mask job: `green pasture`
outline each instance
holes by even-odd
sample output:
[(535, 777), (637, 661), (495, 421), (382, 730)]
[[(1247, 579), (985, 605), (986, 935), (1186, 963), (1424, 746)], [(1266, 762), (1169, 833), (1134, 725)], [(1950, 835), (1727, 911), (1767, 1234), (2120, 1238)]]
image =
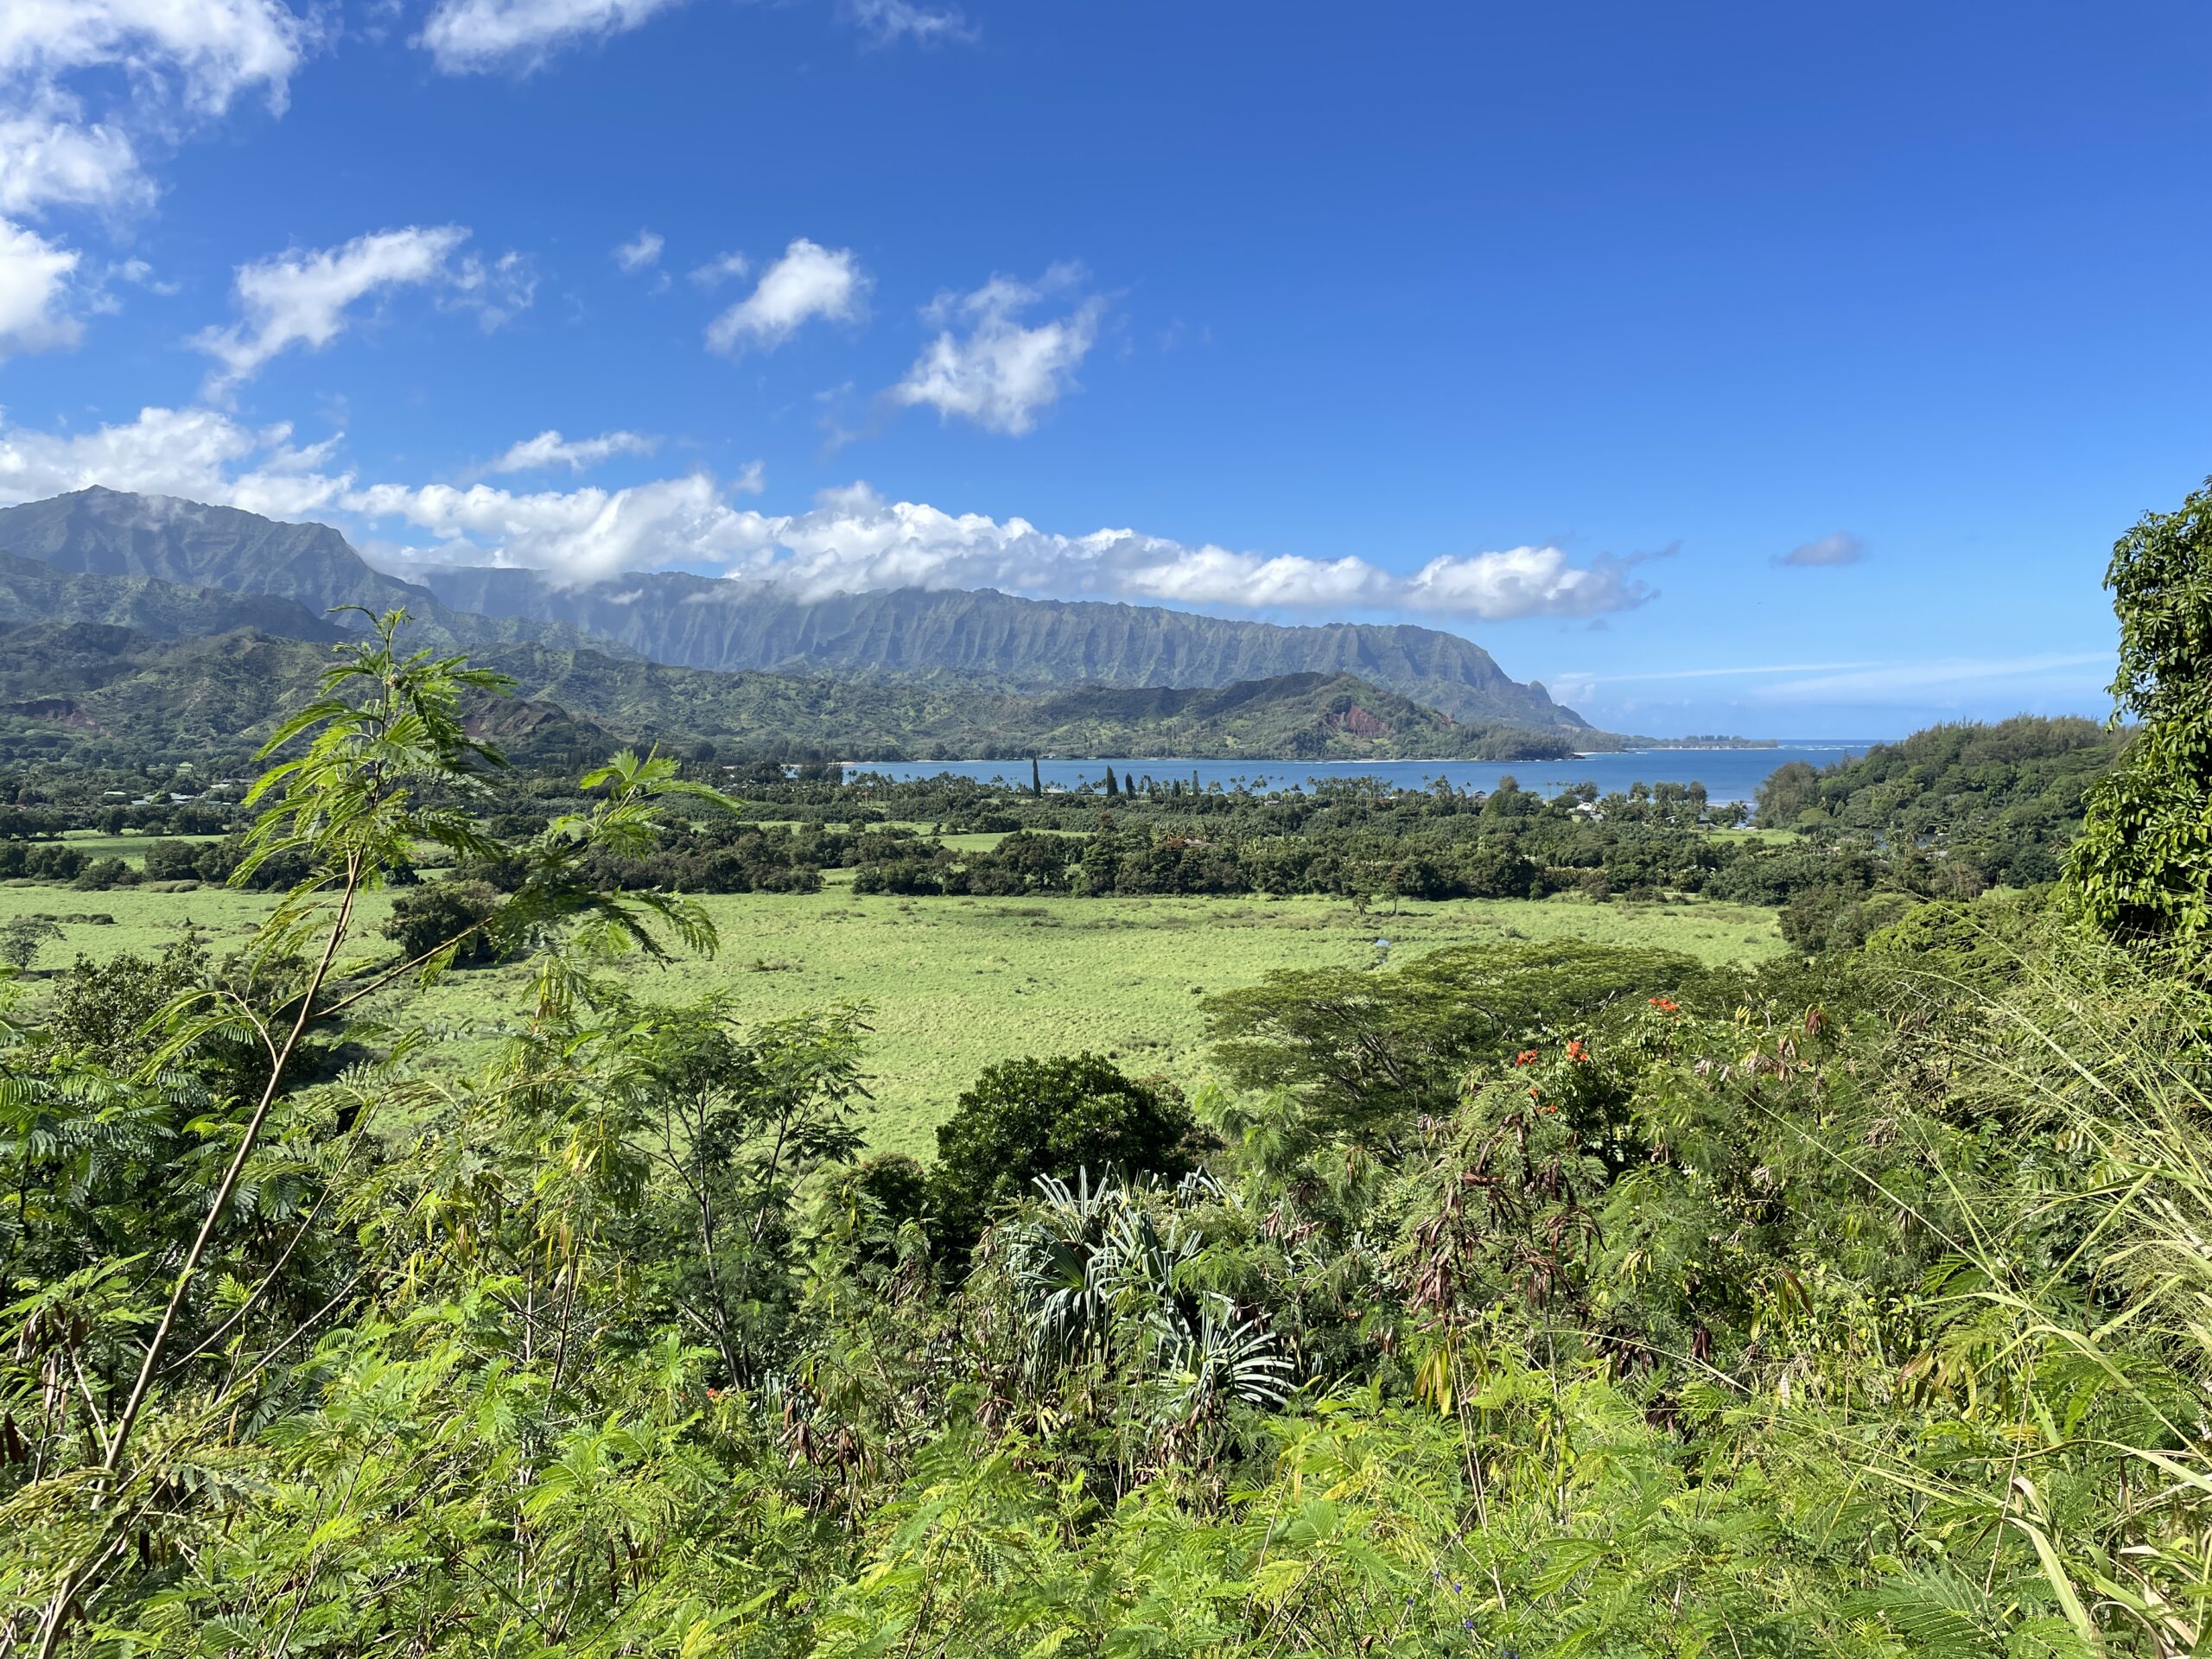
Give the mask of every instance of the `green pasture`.
[[(747, 1019), (773, 1018), (849, 1001), (874, 1008), (869, 1135), (874, 1147), (927, 1155), (955, 1097), (985, 1065), (1004, 1058), (1092, 1049), (1110, 1054), (1130, 1072), (1195, 1083), (1205, 1072), (1201, 1003), (1206, 994), (1253, 982), (1272, 969), (1373, 963), (1382, 938), (1396, 960), (1446, 945), (1519, 937), (1663, 945), (1719, 963), (1769, 954), (1780, 940), (1773, 911), (1718, 904), (1592, 905), (1577, 900), (1464, 900), (1371, 909), (1363, 918), (1343, 901), (1318, 899), (857, 899), (842, 884), (817, 895), (724, 895), (702, 899), (721, 936), (716, 957), (632, 969), (639, 995), (671, 1000), (721, 988)], [(215, 887), (177, 893), (0, 887), (0, 922), (25, 912), (110, 914), (112, 925), (65, 921), (61, 942), (46, 947), (38, 966), (59, 968), (76, 956), (156, 951), (187, 923), (207, 931), (218, 954), (243, 944), (270, 900)], [(454, 1030), (439, 1052), (457, 1058), (494, 1033), (523, 1004), (522, 969), (511, 966), (450, 975), (426, 995), (391, 998), (391, 1014)], [(380, 894), (369, 901), (363, 919), (373, 930), (388, 907)]]
[(154, 840), (168, 839), (197, 844), (222, 840), (222, 836), (207, 835), (166, 836), (134, 833), (111, 834), (86, 830), (65, 831), (60, 839), (73, 850), (90, 859), (119, 858), (134, 868), (142, 867), (146, 846)]

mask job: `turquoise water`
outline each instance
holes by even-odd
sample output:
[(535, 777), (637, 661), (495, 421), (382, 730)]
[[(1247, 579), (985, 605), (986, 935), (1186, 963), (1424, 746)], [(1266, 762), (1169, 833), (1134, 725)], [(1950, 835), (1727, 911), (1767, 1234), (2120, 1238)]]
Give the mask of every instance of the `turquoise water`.
[[(1558, 760), (1503, 763), (1450, 760), (1328, 762), (1150, 760), (1046, 760), (1039, 764), (1044, 783), (1065, 788), (1101, 781), (1109, 764), (1138, 781), (1181, 779), (1187, 785), (1195, 774), (1201, 786), (1247, 787), (1258, 791), (1302, 788), (1325, 779), (1376, 778), (1402, 788), (1427, 789), (1440, 777), (1456, 789), (1488, 792), (1510, 776), (1523, 787), (1550, 794), (1588, 780), (1602, 793), (1627, 790), (1632, 783), (1700, 782), (1714, 801), (1751, 800), (1758, 785), (1777, 767), (1797, 760), (1822, 767), (1862, 753), (1883, 739), (1792, 741), (1765, 749), (1661, 749), (1592, 754)], [(870, 763), (848, 770), (851, 780), (872, 773), (896, 782), (947, 774), (1026, 788), (1031, 780), (1029, 762), (1017, 759), (961, 762)]]

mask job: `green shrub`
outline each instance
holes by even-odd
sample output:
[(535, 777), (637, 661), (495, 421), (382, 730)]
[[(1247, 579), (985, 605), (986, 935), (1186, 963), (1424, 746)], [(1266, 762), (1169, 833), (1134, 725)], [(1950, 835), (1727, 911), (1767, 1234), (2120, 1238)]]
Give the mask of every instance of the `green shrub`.
[(939, 1159), (930, 1181), (931, 1209), (941, 1241), (955, 1255), (970, 1249), (995, 1211), (1029, 1196), (1039, 1175), (1055, 1175), (1071, 1180), (1086, 1171), (1095, 1181), (1109, 1173), (1179, 1177), (1192, 1168), (1195, 1120), (1178, 1092), (1128, 1078), (1105, 1057), (1088, 1054), (1010, 1061), (989, 1067), (957, 1101), (954, 1115), (938, 1132)]
[(472, 881), (440, 881), (419, 885), (404, 892), (397, 899), (383, 932), (397, 943), (404, 958), (412, 960), (428, 956), (447, 942), (461, 938), (453, 959), (456, 966), (479, 965), (492, 961), (496, 954), (495, 943), (482, 925), (498, 908), (498, 893), (486, 883)]

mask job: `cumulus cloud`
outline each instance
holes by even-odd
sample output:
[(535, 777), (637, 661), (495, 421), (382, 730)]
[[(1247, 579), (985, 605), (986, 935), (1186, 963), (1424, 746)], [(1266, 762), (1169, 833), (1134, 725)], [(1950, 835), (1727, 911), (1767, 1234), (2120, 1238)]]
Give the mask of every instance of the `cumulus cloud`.
[(1031, 429), (1039, 413), (1074, 386), (1074, 372), (1094, 343), (1105, 302), (1095, 297), (1084, 300), (1067, 316), (1025, 327), (1017, 318), (1048, 295), (1078, 284), (1083, 274), (1075, 266), (1057, 266), (1037, 286), (995, 276), (981, 289), (963, 296), (941, 296), (924, 314), (932, 322), (949, 324), (916, 360), (906, 377), (887, 394), (899, 405), (935, 407), (942, 418), (957, 415), (992, 430), (1017, 435)]
[(130, 139), (118, 125), (83, 120), (79, 103), (49, 89), (34, 95), (32, 103), (0, 113), (0, 213), (36, 216), (53, 207), (83, 207), (114, 211), (138, 209), (149, 205), (154, 193)]
[[(1440, 556), (1405, 575), (1355, 556), (1332, 559), (1256, 554), (1108, 528), (1077, 536), (1044, 531), (1024, 518), (949, 512), (929, 504), (887, 500), (861, 482), (822, 493), (806, 511), (774, 514), (736, 504), (764, 486), (758, 461), (726, 481), (702, 472), (626, 486), (518, 491), (491, 485), (360, 484), (337, 461), (338, 437), (301, 445), (288, 425), (249, 429), (220, 410), (147, 409), (136, 420), (75, 435), (0, 426), (0, 503), (41, 497), (96, 485), (236, 505), (277, 517), (330, 516), (404, 537), (397, 556), (413, 561), (527, 566), (570, 583), (672, 565), (718, 570), (734, 578), (729, 596), (741, 601), (751, 583), (771, 583), (804, 598), (910, 587), (937, 590), (988, 588), (1038, 597), (1096, 598), (1270, 612), (1370, 612), (1490, 620), (1538, 616), (1586, 617), (1635, 607), (1653, 596), (1627, 558), (1576, 564), (1555, 547)], [(588, 463), (603, 454), (642, 452), (651, 441), (624, 432), (572, 442), (551, 430), (512, 447), (495, 466), (503, 470)]]
[[(71, 343), (82, 332), (78, 313), (114, 307), (96, 283), (75, 284), (83, 255), (24, 226), (59, 209), (92, 210), (111, 216), (143, 210), (155, 196), (140, 154), (145, 142), (168, 143), (194, 124), (224, 114), (240, 97), (257, 90), (281, 110), (289, 79), (315, 42), (313, 29), (276, 0), (10, 0), (0, 7), (0, 353)], [(79, 82), (127, 88), (105, 116), (89, 115)]]
[(276, 0), (10, 0), (0, 11), (0, 76), (48, 86), (75, 72), (95, 67), (120, 67), (139, 86), (165, 88), (194, 114), (219, 115), (245, 92), (260, 88), (280, 105), (289, 80), (312, 42), (311, 28)]
[(15, 352), (30, 352), (73, 343), (81, 331), (81, 325), (64, 308), (70, 283), (82, 259), (78, 251), (57, 245), (29, 229), (0, 219), (0, 358)]
[(734, 556), (742, 544), (734, 536), (741, 521), (759, 516), (731, 510), (711, 477), (696, 474), (613, 491), (588, 487), (571, 491), (519, 493), (480, 484), (471, 487), (377, 486), (353, 493), (345, 505), (370, 519), (397, 519), (431, 534), (437, 544), (427, 552), (448, 562), (505, 563), (545, 569), (567, 580), (588, 581), (664, 563), (672, 549), (691, 550), (691, 557)]
[(231, 505), (276, 517), (295, 517), (334, 507), (352, 484), (351, 474), (328, 473), (339, 442), (336, 435), (312, 445), (297, 445), (289, 423), (250, 429), (217, 410), (148, 407), (133, 420), (73, 435), (0, 426), (0, 503), (40, 499), (95, 486)]
[(623, 271), (633, 273), (650, 269), (658, 263), (664, 246), (664, 238), (649, 229), (641, 229), (634, 240), (618, 245), (613, 251), (613, 257)]
[(773, 350), (810, 320), (857, 321), (862, 315), (870, 281), (851, 250), (829, 250), (806, 238), (798, 238), (764, 272), (751, 295), (728, 308), (710, 324), (705, 335), (709, 346), (717, 352), (735, 354), (752, 347)]
[(620, 454), (649, 455), (658, 448), (658, 437), (619, 430), (575, 441), (565, 439), (558, 430), (548, 429), (531, 438), (516, 442), (483, 469), (489, 474), (501, 474), (541, 470), (564, 466), (576, 473)]
[(1777, 561), (1781, 564), (1799, 567), (1826, 567), (1847, 565), (1859, 562), (1865, 556), (1866, 549), (1862, 539), (1853, 533), (1839, 531), (1799, 545)]
[(296, 344), (319, 350), (345, 329), (358, 302), (385, 291), (410, 286), (435, 286), (478, 311), (486, 327), (493, 327), (531, 302), (535, 283), (524, 261), (512, 252), (488, 264), (472, 258), (454, 262), (453, 256), (470, 233), (464, 226), (447, 226), (390, 230), (361, 236), (339, 247), (317, 251), (295, 250), (238, 268), (233, 290), (243, 318), (226, 327), (205, 329), (191, 342), (218, 362), (208, 382), (211, 396), (250, 378), (274, 357)]
[(541, 66), (556, 48), (632, 31), (682, 0), (438, 0), (415, 42), (430, 53), (439, 70), (452, 74), (509, 70), (526, 72)]
[(715, 568), (744, 581), (772, 583), (805, 598), (910, 587), (938, 590), (987, 588), (1038, 596), (1112, 599), (1249, 610), (1405, 612), (1494, 620), (1539, 615), (1584, 617), (1630, 607), (1652, 596), (1623, 559), (1576, 567), (1556, 548), (1440, 557), (1408, 575), (1352, 556), (1332, 560), (1244, 553), (1111, 529), (1076, 536), (1044, 531), (1023, 518), (951, 513), (925, 504), (886, 501), (862, 483), (823, 493), (806, 512), (775, 515), (733, 505), (727, 497), (759, 483), (752, 469), (727, 490), (702, 474), (626, 489), (516, 493), (488, 486), (384, 486), (349, 495), (347, 507), (373, 518), (403, 520), (434, 538), (411, 555), (445, 563), (493, 563), (536, 568), (569, 582), (669, 564)]

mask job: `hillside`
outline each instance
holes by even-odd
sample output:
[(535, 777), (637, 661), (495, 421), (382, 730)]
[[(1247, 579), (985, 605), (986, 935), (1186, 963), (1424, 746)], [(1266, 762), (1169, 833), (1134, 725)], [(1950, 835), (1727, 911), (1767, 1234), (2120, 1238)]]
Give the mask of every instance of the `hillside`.
[(1758, 823), (1764, 827), (1796, 827), (1820, 835), (1866, 837), (1908, 847), (1939, 848), (1981, 868), (1987, 879), (2022, 885), (2056, 879), (2061, 850), (2079, 833), (2085, 791), (2114, 765), (2130, 735), (2081, 718), (2023, 716), (1995, 723), (1964, 722), (1934, 727), (1819, 770), (1800, 761), (1778, 768), (1759, 791)]
[(1496, 721), (1530, 729), (1592, 730), (1579, 715), (1554, 702), (1541, 685), (1513, 682), (1482, 647), (1456, 635), (1420, 626), (1352, 624), (1290, 626), (1117, 603), (1033, 600), (990, 591), (933, 592), (909, 589), (801, 601), (769, 586), (671, 572), (633, 574), (583, 587), (559, 588), (535, 571), (506, 569), (416, 567), (410, 575), (455, 608), (491, 616), (558, 620), (624, 645), (653, 660), (703, 668), (827, 673), (895, 683), (988, 682), (1020, 688), (1077, 683), (1120, 686), (1214, 687), (1298, 673), (1349, 674), (1465, 721)]
[[(873, 685), (760, 674), (728, 674), (654, 664), (594, 651), (516, 645), (480, 650), (474, 659), (512, 676), (518, 697), (477, 709), (474, 718), (500, 739), (540, 753), (601, 752), (620, 742), (697, 743), (756, 755), (875, 760), (1020, 756), (1378, 759), (1465, 757), (1537, 758), (1562, 752), (1559, 735), (1463, 723), (1345, 676), (1300, 675), (1214, 690), (1135, 691), (1084, 687), (1037, 698), (948, 686)], [(330, 658), (326, 648), (250, 630), (171, 640), (90, 622), (27, 625), (0, 634), (0, 747), (20, 751), (97, 743), (111, 753), (235, 754), (266, 733), (283, 709), (297, 705)]]
[(65, 572), (41, 561), (0, 551), (0, 625), (45, 621), (111, 625), (161, 639), (220, 633), (245, 627), (302, 640), (331, 641), (343, 637), (344, 631), (327, 617), (312, 613), (293, 600), (265, 594), (233, 594), (217, 587), (191, 586), (149, 576), (110, 576)]
[[(406, 608), (423, 643), (465, 649), (523, 639), (566, 646), (587, 642), (566, 624), (518, 618), (488, 619), (451, 609), (429, 589), (372, 569), (336, 530), (322, 524), (280, 523), (247, 512), (166, 497), (139, 495), (96, 487), (0, 510), (0, 553), (14, 556), (8, 568), (11, 590), (28, 608), (10, 609), (5, 618), (113, 622), (168, 638), (249, 626), (307, 639), (332, 637), (326, 613), (349, 605), (376, 612)], [(25, 563), (35, 563), (65, 575), (146, 584), (135, 599), (81, 582), (67, 593), (42, 588)], [(206, 590), (289, 602), (289, 606), (226, 611), (205, 600)]]

